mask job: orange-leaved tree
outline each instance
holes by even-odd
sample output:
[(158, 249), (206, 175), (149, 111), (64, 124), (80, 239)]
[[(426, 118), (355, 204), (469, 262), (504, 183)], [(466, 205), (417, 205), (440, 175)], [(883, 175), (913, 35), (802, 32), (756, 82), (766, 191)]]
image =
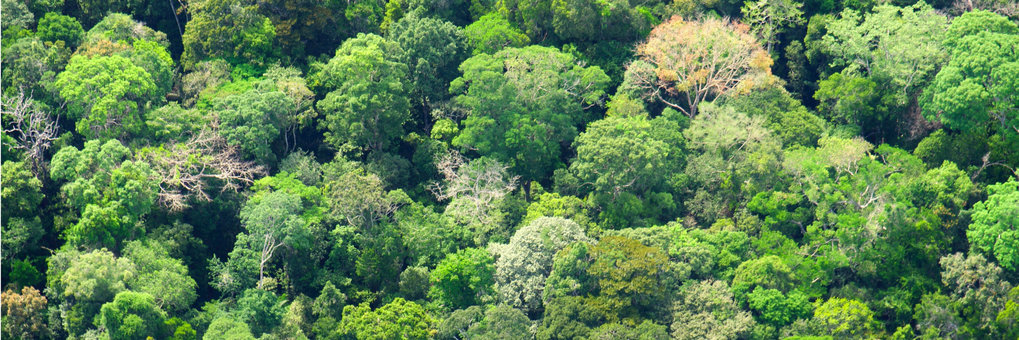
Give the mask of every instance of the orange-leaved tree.
[(646, 101), (659, 102), (682, 112), (691, 118), (696, 116), (698, 103), (752, 87), (752, 83), (769, 79), (772, 59), (750, 32), (748, 26), (725, 19), (708, 18), (696, 21), (689, 21), (677, 16), (653, 29), (646, 42), (637, 46), (636, 51), (641, 58), (629, 65), (624, 82), (624, 89), (640, 94)]

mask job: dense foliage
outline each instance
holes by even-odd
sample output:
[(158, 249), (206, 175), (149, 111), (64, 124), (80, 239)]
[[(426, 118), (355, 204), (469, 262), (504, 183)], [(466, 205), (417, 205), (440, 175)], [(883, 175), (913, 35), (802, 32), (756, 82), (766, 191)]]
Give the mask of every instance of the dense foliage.
[(1016, 339), (1019, 335), (1019, 5), (1010, 0), (871, 1), (867, 0), (361, 0), (337, 1), (288, 0), (2, 0), (2, 72), (0, 76), (2, 273), (0, 336), (13, 339), (872, 339)]

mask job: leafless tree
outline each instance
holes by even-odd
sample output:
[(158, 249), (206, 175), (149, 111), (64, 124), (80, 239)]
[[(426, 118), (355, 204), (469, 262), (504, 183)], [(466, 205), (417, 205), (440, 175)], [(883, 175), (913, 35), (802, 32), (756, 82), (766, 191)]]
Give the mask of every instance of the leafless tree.
[(187, 207), (190, 200), (210, 201), (209, 188), (216, 185), (220, 185), (220, 192), (228, 190), (239, 191), (242, 187), (252, 184), (256, 178), (266, 175), (264, 168), (256, 163), (242, 160), (238, 147), (230, 145), (225, 139), (213, 132), (204, 130), (187, 141), (170, 145), (164, 148), (143, 152), (143, 158), (148, 161), (160, 177), (159, 203), (173, 211), (179, 211)]
[(965, 13), (976, 10), (986, 10), (1014, 19), (1019, 18), (1019, 4), (1013, 0), (957, 0), (952, 3), (952, 6), (946, 9), (949, 15), (954, 16), (960, 16)]
[(18, 141), (12, 148), (24, 150), (26, 158), (30, 161), (32, 172), (38, 176), (45, 166), (45, 152), (57, 137), (59, 129), (58, 122), (46, 112), (42, 111), (32, 99), (30, 94), (26, 95), (22, 88), (16, 96), (9, 96), (0, 100), (0, 113), (3, 119), (3, 132)]
[(377, 175), (365, 172), (360, 168), (346, 173), (333, 180), (327, 181), (324, 187), (326, 197), (330, 208), (337, 217), (343, 220), (350, 226), (357, 226), (368, 232), (373, 232), (380, 222), (390, 218), (399, 208), (402, 204), (398, 198), (392, 196), (385, 191), (383, 182)]
[(267, 264), (271, 259), (276, 249), (283, 245), (282, 240), (278, 240), (270, 233), (266, 233), (264, 236), (263, 248), (260, 254), (259, 267), (259, 279), (257, 285), (257, 289), (263, 289), (265, 280), (264, 272)]
[(493, 205), (515, 189), (517, 184), (518, 176), (510, 176), (507, 167), (492, 159), (480, 159), (469, 162), (456, 151), (451, 151), (436, 162), (437, 169), (444, 178), (443, 183), (432, 183), (428, 189), (440, 200), (455, 200), (457, 205), (468, 210), (465, 215), (477, 219), (477, 222), (485, 223), (488, 219), (489, 212), (493, 209)]

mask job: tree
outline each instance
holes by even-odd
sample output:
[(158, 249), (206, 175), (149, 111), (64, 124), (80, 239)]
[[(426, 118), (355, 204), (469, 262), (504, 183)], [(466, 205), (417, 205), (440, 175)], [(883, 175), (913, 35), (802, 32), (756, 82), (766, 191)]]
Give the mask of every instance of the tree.
[(540, 340), (583, 339), (590, 333), (592, 328), (605, 323), (606, 317), (601, 310), (586, 302), (585, 298), (578, 296), (565, 296), (550, 300), (545, 306), (544, 316), (541, 320), (541, 324), (537, 327), (536, 338)]
[(23, 153), (24, 158), (30, 163), (32, 172), (37, 175), (43, 172), (46, 162), (46, 152), (57, 137), (59, 124), (46, 110), (42, 105), (26, 95), (22, 88), (16, 97), (5, 96), (0, 102), (0, 114), (4, 119), (3, 133), (16, 139), (16, 144), (9, 147)]
[(533, 38), (542, 37), (547, 36), (551, 31), (552, 0), (530, 1), (511, 0), (498, 3), (495, 11), (508, 19), (517, 27), (521, 28), (528, 35)]
[[(859, 274), (881, 276), (895, 282), (907, 268), (878, 265), (889, 261), (890, 256), (909, 258), (908, 263), (925, 263), (914, 259), (930, 256), (938, 257), (936, 245), (945, 240), (937, 228), (931, 228), (932, 223), (941, 224), (940, 217), (924, 216), (934, 209), (921, 197), (932, 195), (926, 188), (913, 194), (900, 188), (919, 188), (910, 184), (911, 180), (925, 176), (922, 161), (902, 150), (884, 144), (876, 149), (861, 138), (848, 139), (833, 137), (821, 138), (817, 150), (797, 149), (786, 151), (783, 168), (795, 179), (789, 190), (800, 193), (791, 200), (805, 199), (813, 214), (813, 219), (803, 220), (805, 211), (794, 212), (786, 218), (796, 216), (796, 223), (807, 240), (805, 250), (806, 254), (826, 254), (824, 266), (847, 266)], [(904, 244), (917, 244), (917, 238), (923, 238), (923, 247), (912, 247)], [(918, 250), (925, 256), (907, 255), (906, 250)], [(907, 207), (914, 204), (922, 209), (910, 211)], [(819, 278), (810, 282), (824, 282)], [(945, 213), (948, 209), (935, 208)], [(800, 275), (799, 280), (807, 278)]]
[(765, 117), (767, 127), (782, 141), (782, 145), (786, 147), (797, 145), (808, 146), (815, 146), (822, 134), (827, 128), (827, 122), (810, 111), (779, 84), (771, 86), (763, 86), (748, 93), (737, 96), (727, 97), (720, 105), (731, 107), (737, 112), (742, 112), (750, 116), (761, 116)]
[(70, 48), (77, 47), (81, 41), (84, 35), (84, 31), (77, 19), (54, 12), (47, 12), (44, 17), (39, 19), (37, 30), (39, 37), (44, 41), (51, 42), (64, 41), (66, 46)]
[(615, 197), (626, 191), (640, 196), (649, 191), (670, 191), (670, 173), (679, 172), (683, 165), (684, 157), (684, 143), (678, 123), (664, 117), (649, 119), (645, 116), (633, 116), (629, 117), (611, 116), (590, 124), (574, 143), (578, 155), (569, 168), (583, 182), (582, 187), (591, 186), (595, 192), (610, 194)]
[(778, 42), (778, 36), (782, 33), (789, 27), (794, 27), (804, 23), (803, 13), (800, 9), (803, 4), (790, 0), (758, 0), (756, 1), (747, 1), (742, 8), (743, 20), (751, 26), (751, 31), (765, 44), (767, 52), (771, 54), (773, 45)]
[(526, 46), (530, 43), (530, 39), (524, 34), (511, 25), (502, 15), (496, 12), (491, 12), (483, 16), (469, 25), (465, 27), (464, 32), (474, 55), (485, 54), (493, 54), (504, 48), (518, 48)]
[(165, 330), (164, 322), (167, 317), (166, 313), (157, 306), (153, 297), (149, 294), (126, 291), (117, 294), (113, 301), (103, 305), (95, 325), (103, 328), (111, 340), (130, 339), (136, 339), (142, 337), (160, 337), (165, 336)]
[[(431, 287), (430, 280), (430, 274), (427, 267), (417, 266), (406, 267), (400, 274), (400, 278), (399, 287), (401, 295), (408, 299), (417, 300), (425, 298), (426, 295)], [(488, 286), (489, 294), (491, 289), (491, 279), (489, 278)], [(458, 276), (451, 279), (455, 281), (459, 280)], [(443, 279), (450, 279), (449, 276)], [(452, 255), (456, 253), (448, 253)]]
[(469, 328), (477, 324), (485, 316), (485, 310), (479, 306), (472, 306), (465, 309), (460, 309), (454, 311), (440, 323), (437, 326), (436, 339), (451, 340), (462, 339), (467, 337)]
[(968, 228), (966, 235), (972, 247), (988, 255), (992, 255), (1004, 269), (1014, 270), (1019, 263), (1019, 236), (1015, 233), (1019, 225), (1019, 183), (1013, 180), (988, 186), (987, 190), (988, 196), (986, 200), (975, 204), (972, 210), (972, 221)]
[(594, 222), (595, 208), (592, 203), (581, 199), (577, 197), (568, 195), (564, 196), (557, 193), (543, 193), (528, 205), (526, 214), (520, 224), (525, 225), (541, 217), (560, 217), (574, 221), (583, 227), (587, 234), (595, 235), (599, 229), (598, 225)]
[(165, 33), (153, 29), (147, 26), (142, 22), (134, 20), (131, 15), (114, 11), (109, 13), (101, 13), (104, 17), (86, 32), (79, 50), (77, 54), (94, 55), (111, 55), (124, 49), (129, 49), (136, 41), (141, 40), (157, 43), (165, 48), (169, 48), (169, 41)]
[(359, 340), (376, 340), (400, 338), (405, 339), (427, 339), (431, 333), (433, 321), (431, 317), (426, 314), (424, 309), (416, 303), (407, 301), (402, 298), (397, 298), (391, 302), (373, 311), (367, 304), (356, 306), (348, 306), (344, 307), (342, 320), (339, 329), (341, 333)]
[(634, 327), (623, 325), (619, 323), (607, 323), (591, 330), (589, 339), (594, 340), (629, 339), (650, 340), (665, 340), (670, 338), (667, 326), (657, 324), (649, 320), (645, 320)]
[(377, 227), (389, 220), (402, 204), (399, 192), (386, 192), (384, 184), (379, 177), (360, 168), (356, 168), (344, 172), (335, 177), (327, 175), (323, 187), (323, 192), (332, 217), (344, 222), (349, 226), (357, 228), (361, 231), (369, 234), (378, 232)]
[(131, 155), (131, 151), (117, 140), (109, 140), (102, 144), (100, 140), (89, 140), (81, 150), (71, 146), (64, 147), (52, 158), (50, 174), (54, 180), (67, 181), (61, 187), (61, 191), (69, 204), (80, 212), (81, 217), (75, 225), (65, 230), (65, 235), (71, 244), (95, 248), (106, 247), (112, 249), (119, 249), (122, 241), (137, 236), (140, 218), (151, 210), (155, 202), (158, 185), (155, 175), (148, 164), (142, 161), (127, 160)]
[(868, 77), (881, 85), (883, 94), (893, 95), (898, 105), (905, 105), (917, 91), (924, 87), (947, 55), (940, 42), (940, 38), (947, 27), (947, 19), (925, 3), (919, 3), (902, 8), (891, 5), (876, 6), (873, 13), (863, 15), (851, 9), (845, 9), (841, 14), (841, 18), (827, 24), (827, 33), (820, 42), (825, 52), (833, 58), (833, 64), (844, 67), (842, 73), (847, 76), (860, 75)]
[(518, 177), (509, 175), (507, 168), (494, 159), (484, 157), (467, 162), (457, 151), (452, 151), (435, 162), (439, 172), (444, 178), (443, 183), (433, 183), (429, 188), (438, 200), (450, 200), (443, 215), (449, 217), (453, 223), (466, 226), (474, 232), (474, 242), (479, 245), (484, 244), (504, 221), (500, 208), (505, 199), (516, 187)]
[(59, 280), (55, 283), (51, 282), (48, 287), (55, 289), (60, 296), (86, 302), (104, 302), (113, 300), (116, 294), (128, 289), (127, 283), (137, 275), (137, 267), (128, 258), (117, 258), (109, 251), (104, 248), (86, 253), (67, 253), (75, 256), (66, 268), (56, 268), (47, 273), (56, 275), (47, 275)]
[(386, 2), (379, 0), (355, 0), (348, 3), (344, 11), (344, 16), (349, 23), (353, 32), (377, 32), (383, 22), (386, 8)]
[(487, 250), (476, 248), (468, 248), (447, 255), (432, 271), (430, 280), (437, 299), (450, 309), (464, 308), (478, 304), (486, 298), (492, 291), (494, 267), (494, 260)]
[(945, 44), (952, 58), (939, 72), (925, 94), (924, 115), (930, 120), (939, 120), (947, 126), (959, 130), (981, 129), (988, 124), (1007, 134), (1019, 134), (1019, 101), (1014, 94), (1019, 93), (1019, 85), (1014, 81), (1019, 73), (1019, 52), (1014, 51), (1019, 44), (1019, 27), (1002, 17), (983, 11), (967, 13), (953, 21), (946, 37)]
[(147, 104), (159, 101), (156, 85), (150, 74), (127, 58), (119, 56), (100, 56), (94, 57), (74, 56), (67, 65), (66, 69), (58, 75), (53, 85), (67, 104), (66, 117), (76, 121), (75, 128), (79, 133), (89, 138), (121, 138), (141, 132), (143, 126), (142, 113)]
[(752, 291), (756, 291), (757, 288), (774, 289), (784, 292), (788, 291), (793, 288), (794, 280), (792, 269), (787, 266), (778, 256), (773, 255), (769, 255), (744, 262), (736, 269), (732, 287), (737, 296), (742, 299)]
[(583, 42), (606, 41), (615, 40), (628, 42), (639, 39), (646, 35), (656, 21), (642, 12), (641, 3), (627, 0), (605, 1), (575, 0), (553, 0), (551, 5), (552, 15), (551, 25), (556, 35), (564, 41)]
[[(15, 96), (19, 90), (23, 89), (35, 96), (42, 97), (46, 95), (46, 103), (54, 103), (58, 101), (49, 99), (49, 89), (57, 75), (63, 71), (71, 54), (71, 50), (61, 43), (51, 44), (46, 44), (40, 39), (36, 37), (25, 37), (10, 43), (5, 42), (4, 53), (0, 59), (5, 65), (5, 71), (0, 81), (3, 87), (3, 95), (8, 96)], [(10, 35), (5, 34), (5, 38)]]
[(453, 101), (470, 110), (459, 135), (453, 138), (453, 145), (465, 149), (477, 150), (481, 155), (492, 157), (509, 166), (513, 173), (520, 175), (524, 181), (526, 192), (528, 183), (545, 177), (559, 166), (560, 144), (568, 143), (576, 136), (576, 125), (585, 121), (585, 108), (599, 105), (609, 80), (602, 70), (595, 66), (582, 68), (573, 56), (548, 47), (530, 46), (531, 47), (503, 49), (493, 55), (479, 54), (465, 61), (459, 66), (464, 75), (450, 83), (450, 91), (458, 95)]
[(442, 214), (435, 211), (432, 207), (415, 202), (403, 207), (394, 215), (401, 233), (410, 258), (414, 259), (412, 264), (429, 267), (433, 267), (449, 253), (454, 253), (467, 244), (471, 238), (469, 230), (449, 222)]
[(675, 17), (653, 29), (648, 40), (637, 47), (637, 53), (640, 59), (628, 65), (622, 89), (636, 93), (646, 100), (672, 107), (692, 118), (697, 115), (700, 102), (749, 89), (758, 78), (770, 74), (771, 58), (750, 33), (747, 26), (717, 19), (706, 19), (702, 21), (687, 21), (679, 17)]
[(230, 316), (226, 315), (219, 316), (212, 321), (204, 335), (203, 339), (242, 340), (252, 340), (256, 339), (252, 334), (247, 324), (237, 320)]
[(3, 1), (3, 11), (6, 12), (3, 16), (3, 21), (2, 30), (7, 31), (9, 27), (27, 27), (34, 22), (34, 16), (25, 3), (16, 1)]
[(880, 331), (880, 324), (874, 320), (874, 314), (866, 304), (856, 300), (841, 298), (832, 298), (817, 306), (814, 312), (813, 322), (818, 323), (826, 332), (822, 333), (849, 339), (862, 339), (877, 335)]
[(467, 42), (462, 29), (449, 22), (411, 14), (396, 22), (389, 30), (389, 38), (399, 44), (403, 51), (402, 62), (408, 66), (407, 75), (411, 81), (410, 93), (415, 97), (415, 104), (423, 109), (424, 113), (428, 113), (434, 104), (449, 97), (448, 84), (457, 76), (457, 67), (468, 57)]
[(373, 34), (360, 34), (355, 38), (349, 39), (337, 50), (335, 56), (322, 68), (318, 81), (331, 91), (318, 104), (318, 108), (326, 116), (320, 127), (326, 131), (326, 142), (342, 151), (386, 151), (403, 132), (403, 125), (410, 118), (408, 93), (414, 88), (407, 80), (408, 68), (401, 59), (405, 54), (399, 44)]
[(233, 64), (249, 63), (254, 64), (261, 64), (271, 61), (279, 54), (279, 50), (273, 46), (276, 36), (275, 28), (270, 20), (257, 12), (257, 6), (254, 1), (201, 0), (187, 3), (191, 18), (187, 23), (182, 37), (184, 49), (181, 62), (185, 70), (192, 70), (198, 62), (207, 59), (222, 58)]
[(237, 301), (237, 308), (236, 315), (238, 319), (251, 327), (251, 334), (261, 337), (263, 334), (273, 332), (281, 323), (286, 310), (284, 306), (285, 301), (280, 301), (276, 295), (260, 288), (248, 288)]
[(746, 295), (750, 309), (756, 312), (755, 315), (758, 321), (780, 328), (791, 323), (797, 319), (806, 318), (813, 309), (809, 302), (806, 295), (798, 291), (793, 291), (788, 294), (783, 293), (777, 289), (765, 288), (761, 286), (756, 286), (753, 291)]
[[(294, 238), (302, 232), (306, 222), (301, 216), (302, 208), (300, 197), (292, 194), (280, 191), (275, 191), (258, 196), (253, 197), (240, 212), (241, 221), (245, 228), (246, 233), (239, 235), (234, 250), (231, 254), (231, 261), (244, 261), (235, 265), (247, 267), (245, 263), (254, 260), (258, 270), (258, 279), (254, 282), (245, 275), (233, 278), (241, 281), (237, 288), (244, 289), (251, 287), (247, 283), (255, 284), (260, 290), (265, 285), (266, 272), (279, 248), (294, 242)], [(254, 268), (237, 269), (243, 273), (250, 273)]]
[(2, 172), (3, 184), (0, 205), (3, 215), (0, 219), (3, 223), (2, 229), (4, 236), (2, 240), (3, 260), (8, 261), (29, 250), (34, 250), (35, 246), (44, 233), (39, 214), (39, 208), (45, 196), (42, 191), (43, 185), (41, 181), (31, 173), (28, 165), (23, 162), (4, 161), (2, 165)]
[(543, 293), (546, 279), (552, 269), (554, 253), (573, 242), (588, 240), (581, 227), (572, 221), (555, 217), (541, 217), (518, 229), (508, 244), (491, 246), (496, 256), (496, 287), (501, 301), (505, 303), (528, 312), (536, 312), (541, 310)]
[(685, 172), (689, 180), (693, 198), (684, 204), (701, 223), (711, 224), (719, 218), (732, 216), (741, 202), (771, 187), (778, 179), (778, 174), (773, 170), (780, 165), (781, 143), (765, 125), (764, 117), (758, 116), (750, 117), (729, 107), (702, 103), (701, 113), (690, 122), (690, 127), (683, 132), (687, 147), (694, 156), (687, 158)]
[(285, 144), (285, 151), (291, 152), (297, 143), (297, 132), (311, 124), (318, 114), (314, 107), (314, 93), (308, 88), (306, 80), (302, 76), (301, 71), (293, 67), (281, 67), (275, 64), (263, 74), (265, 78), (274, 82), (277, 90), (284, 93), (294, 102), (280, 118), (280, 122), (283, 128), (282, 133)]
[(668, 300), (670, 292), (677, 287), (685, 275), (673, 271), (674, 267), (669, 262), (668, 256), (662, 249), (646, 246), (635, 240), (618, 236), (605, 236), (594, 247), (583, 244), (575, 244), (559, 252), (556, 257), (551, 273), (547, 279), (543, 297), (545, 302), (564, 296), (584, 296), (586, 304), (598, 310), (611, 322), (618, 322), (625, 319), (666, 319), (667, 312), (661, 307), (661, 301)]
[(963, 255), (961, 252), (941, 257), (942, 275), (942, 284), (948, 288), (947, 292), (952, 301), (952, 307), (961, 317), (964, 323), (960, 328), (960, 333), (969, 336), (993, 336), (995, 316), (1005, 306), (1012, 284), (1002, 278), (1002, 269), (995, 264), (989, 262), (980, 254)]
[(240, 147), (229, 144), (225, 138), (210, 131), (202, 130), (185, 141), (173, 143), (156, 148), (140, 149), (138, 157), (150, 164), (159, 179), (158, 202), (173, 211), (181, 211), (188, 207), (190, 202), (212, 202), (210, 191), (218, 187), (220, 192), (230, 190), (237, 192), (242, 188), (253, 183), (256, 178), (265, 174), (264, 168), (252, 162), (243, 160), (240, 154)]
[(223, 98), (215, 99), (213, 107), (219, 120), (219, 134), (231, 144), (239, 146), (246, 156), (254, 158), (264, 163), (275, 161), (275, 156), (271, 149), (271, 145), (280, 135), (284, 129), (283, 121), (295, 106), (293, 99), (275, 88), (275, 84), (270, 81), (265, 81), (257, 84), (253, 89)]
[(884, 126), (885, 130), (895, 126), (889, 123), (895, 120), (894, 113), (896, 106), (895, 98), (887, 93), (871, 78), (846, 72), (846, 74), (836, 72), (826, 79), (818, 81), (819, 89), (814, 92), (814, 99), (819, 101), (820, 112), (832, 123), (859, 127), (864, 135), (869, 137), (874, 133), (876, 128)]
[(183, 75), (181, 82), (181, 105), (186, 108), (191, 108), (198, 102), (199, 96), (207, 90), (215, 89), (224, 83), (230, 81), (231, 68), (229, 64), (222, 59), (215, 59), (198, 62), (191, 71)]
[(82, 252), (70, 247), (65, 247), (48, 258), (47, 279), (47, 294), (52, 302), (57, 306), (52, 316), (59, 316), (59, 324), (68, 335), (77, 336), (83, 334), (92, 324), (104, 303), (112, 301), (117, 294), (129, 289), (129, 282), (137, 276), (137, 268), (129, 259), (116, 257), (113, 253), (105, 249), (94, 250), (90, 252)]
[(3, 319), (2, 332), (3, 336), (24, 339), (47, 339), (50, 332), (46, 325), (46, 310), (47, 300), (36, 288), (26, 286), (21, 289), (20, 293), (9, 289), (2, 293)]
[(309, 0), (270, 0), (268, 1), (257, 1), (258, 12), (266, 17), (273, 23), (276, 36), (275, 42), (279, 44), (280, 50), (293, 61), (303, 60), (307, 55), (319, 55), (338, 43), (348, 32), (346, 24), (342, 18), (341, 7), (344, 3), (326, 3)]
[(517, 309), (504, 304), (500, 304), (486, 310), (482, 319), (477, 323), (472, 325), (467, 331), (467, 335), (472, 338), (482, 339), (505, 340), (528, 338), (532, 335), (529, 330), (531, 322), (524, 313)]
[(131, 241), (126, 244), (122, 255), (135, 264), (138, 275), (128, 283), (133, 291), (149, 295), (156, 308), (172, 313), (177, 313), (187, 310), (197, 298), (197, 282), (188, 275), (188, 268), (178, 259), (172, 257), (164, 246), (156, 241), (148, 241), (147, 244), (140, 241)]
[(341, 292), (333, 285), (331, 281), (327, 281), (320, 293), (315, 299), (312, 306), (312, 313), (317, 319), (312, 326), (312, 333), (317, 337), (325, 338), (329, 334), (334, 333), (338, 326), (338, 322), (342, 317), (342, 311), (347, 302), (347, 296)]
[(737, 339), (749, 334), (755, 323), (749, 312), (740, 309), (738, 304), (734, 300), (727, 284), (723, 281), (708, 280), (691, 282), (684, 285), (674, 305), (674, 315), (671, 327), (673, 339)]
[(957, 314), (951, 305), (951, 300), (946, 296), (939, 293), (925, 294), (922, 298), (920, 304), (916, 305), (914, 318), (917, 322), (917, 330), (925, 336), (934, 335), (940, 338), (958, 338), (958, 331), (961, 324)]
[(76, 51), (76, 55), (80, 55), (90, 57), (118, 55), (130, 59), (132, 63), (148, 72), (156, 88), (155, 97), (162, 97), (171, 90), (174, 80), (174, 62), (168, 50), (170, 45), (165, 34), (147, 27), (141, 22), (133, 20), (131, 16), (120, 13), (111, 13), (87, 32), (81, 45)]

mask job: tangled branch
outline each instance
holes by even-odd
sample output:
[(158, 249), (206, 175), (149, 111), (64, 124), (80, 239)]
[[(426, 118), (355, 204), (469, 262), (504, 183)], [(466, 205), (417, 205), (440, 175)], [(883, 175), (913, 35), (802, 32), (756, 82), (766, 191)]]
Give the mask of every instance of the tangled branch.
[(2, 114), (4, 125), (3, 132), (12, 137), (18, 142), (11, 148), (23, 150), (26, 157), (30, 162), (32, 172), (38, 176), (45, 164), (45, 152), (57, 137), (59, 129), (58, 122), (51, 118), (49, 114), (39, 109), (32, 99), (30, 94), (26, 95), (22, 89), (16, 97), (8, 97), (0, 100), (0, 114)]
[(202, 131), (184, 143), (177, 143), (158, 150), (144, 153), (143, 157), (159, 175), (160, 189), (158, 196), (160, 204), (176, 212), (188, 207), (189, 200), (210, 201), (209, 187), (220, 186), (220, 192), (231, 190), (235, 192), (252, 183), (258, 178), (266, 174), (264, 168), (256, 163), (242, 160), (238, 147), (231, 145), (217, 134), (207, 131)]

